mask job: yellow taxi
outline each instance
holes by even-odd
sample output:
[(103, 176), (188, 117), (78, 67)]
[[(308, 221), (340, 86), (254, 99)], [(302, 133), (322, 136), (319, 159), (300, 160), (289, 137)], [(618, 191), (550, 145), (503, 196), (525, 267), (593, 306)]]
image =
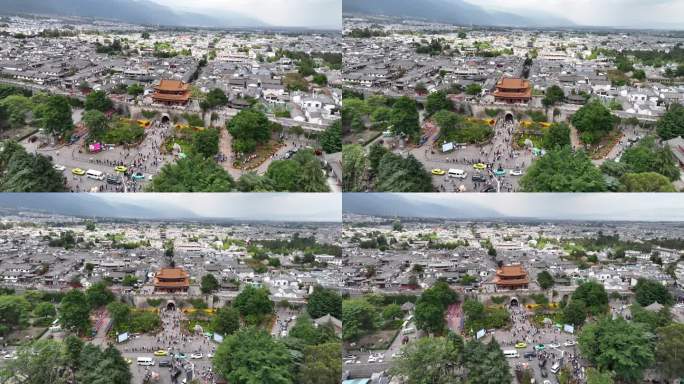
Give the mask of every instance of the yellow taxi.
[(442, 176), (446, 174), (446, 171), (441, 169), (432, 169), (431, 172), (433, 175)]
[(167, 356), (168, 354), (168, 352), (164, 350), (158, 350), (153, 353), (156, 356)]
[(75, 168), (71, 170), (71, 173), (75, 175), (82, 176), (86, 174), (86, 171), (80, 168)]
[(527, 346), (527, 344), (523, 342), (518, 342), (515, 344), (515, 348), (526, 348)]
[(486, 169), (486, 165), (483, 163), (477, 163), (473, 165), (473, 168), (478, 170), (482, 170)]
[(127, 167), (123, 166), (117, 166), (113, 169), (117, 172), (123, 173), (127, 171)]

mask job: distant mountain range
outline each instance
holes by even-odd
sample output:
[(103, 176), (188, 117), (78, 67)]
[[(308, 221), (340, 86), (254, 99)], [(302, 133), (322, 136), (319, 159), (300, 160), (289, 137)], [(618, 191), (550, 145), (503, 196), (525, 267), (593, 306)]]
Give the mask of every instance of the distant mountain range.
[(454, 219), (489, 219), (505, 217), (500, 213), (482, 204), (471, 204), (450, 205), (450, 201), (446, 199), (439, 201), (420, 201), (406, 198), (400, 194), (384, 193), (370, 193), (366, 194), (356, 193), (354, 194), (343, 194), (343, 212), (347, 213), (374, 216), (395, 217), (443, 218)]
[(461, 25), (519, 26), (524, 27), (537, 27), (570, 26), (574, 25), (571, 21), (531, 10), (524, 15), (520, 15), (506, 12), (488, 10), (461, 0), (343, 0), (343, 13), (397, 17), (407, 17), (429, 21)]
[(211, 14), (212, 15), (181, 11), (177, 11), (169, 7), (158, 4), (148, 0), (0, 0), (0, 14), (31, 14), (86, 17), (93, 18), (115, 20), (135, 24), (173, 26), (230, 27), (259, 27), (268, 26), (264, 22), (250, 17), (235, 13)]
[(74, 194), (65, 193), (41, 194), (24, 193), (16, 194), (9, 193), (0, 195), (0, 208), (15, 208), (20, 210), (39, 211), (55, 214), (84, 217), (102, 217), (164, 220), (185, 219), (199, 219), (197, 215), (190, 211), (177, 206), (172, 209), (162, 205), (152, 206), (131, 202), (122, 201), (116, 204), (109, 202), (95, 194), (84, 193)]

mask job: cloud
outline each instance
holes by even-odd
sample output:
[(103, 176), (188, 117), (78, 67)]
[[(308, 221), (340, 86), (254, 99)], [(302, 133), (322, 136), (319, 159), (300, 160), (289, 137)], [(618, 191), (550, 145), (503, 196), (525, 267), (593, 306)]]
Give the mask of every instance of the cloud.
[(594, 26), (619, 26), (645, 28), (649, 27), (684, 28), (684, 1), (680, 0), (518, 0), (514, 1), (508, 0), (464, 0), (469, 3), (493, 9), (510, 11), (519, 14), (544, 12), (553, 15), (567, 18), (579, 25)]
[[(403, 216), (430, 217), (445, 217), (457, 219), (488, 218), (518, 218), (568, 220), (631, 221), (673, 221), (684, 222), (684, 201), (679, 194), (638, 194), (589, 193), (575, 194), (571, 193), (511, 194), (422, 194), (409, 193), (405, 194), (373, 194), (375, 207), (383, 207), (382, 201), (378, 201), (384, 195), (392, 204), (385, 209), (387, 217), (395, 214), (393, 207), (401, 206)], [(363, 201), (369, 194), (345, 194), (345, 205), (343, 209), (347, 212), (347, 206), (363, 206), (355, 203), (354, 198)], [(435, 205), (442, 207), (438, 215), (433, 214)], [(364, 213), (355, 209), (352, 213)], [(397, 201), (397, 197), (405, 201)]]
[(234, 12), (255, 18), (274, 26), (299, 27), (305, 27), (314, 28), (319, 27), (340, 29), (342, 21), (341, 16), (342, 0), (210, 0), (197, 1), (179, 0), (153, 0), (154, 2), (174, 8), (201, 13), (215, 14), (219, 12)]

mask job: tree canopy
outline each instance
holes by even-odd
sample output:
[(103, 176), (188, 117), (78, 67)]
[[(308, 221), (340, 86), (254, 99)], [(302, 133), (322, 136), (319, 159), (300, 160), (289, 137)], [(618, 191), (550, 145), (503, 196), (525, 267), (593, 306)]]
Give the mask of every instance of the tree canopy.
[(58, 171), (54, 169), (51, 161), (46, 157), (40, 154), (36, 155), (27, 153), (24, 147), (14, 141), (5, 141), (0, 152), (0, 191), (7, 192), (62, 192), (66, 191), (64, 175)]
[(233, 141), (232, 145), (235, 152), (242, 153), (250, 153), (256, 150), (257, 145), (267, 143), (271, 137), (271, 125), (266, 115), (258, 111), (250, 109), (246, 109), (241, 111), (227, 123), (227, 129), (233, 137)]
[(634, 288), (636, 301), (642, 306), (645, 307), (655, 302), (657, 302), (662, 305), (670, 306), (674, 304), (674, 299), (666, 287), (656, 281), (644, 278), (640, 278)]
[(684, 137), (684, 106), (674, 103), (669, 107), (667, 112), (659, 119), (656, 125), (657, 129), (657, 132), (661, 139), (668, 140), (680, 136)]
[(234, 184), (234, 180), (228, 173), (212, 159), (205, 159), (199, 156), (191, 155), (186, 158), (178, 160), (176, 163), (164, 165), (160, 171), (152, 180), (148, 188), (148, 192), (229, 192), (233, 190)]
[(601, 192), (607, 189), (603, 176), (598, 168), (594, 165), (583, 151), (574, 152), (568, 147), (548, 151), (544, 156), (532, 163), (527, 172), (520, 180), (520, 185), (523, 191), (528, 192)]
[(290, 353), (282, 343), (271, 337), (269, 333), (250, 327), (239, 331), (225, 338), (223, 342), (219, 344), (212, 362), (215, 371), (227, 379), (230, 383), (241, 384), (268, 383), (275, 384), (293, 384), (293, 362)]
[(106, 112), (113, 108), (113, 102), (109, 98), (104, 91), (95, 91), (87, 95), (84, 106), (85, 110), (97, 110), (102, 112)]
[(342, 298), (336, 291), (318, 286), (317, 285), (312, 293), (308, 298), (307, 305), (307, 311), (312, 318), (316, 319), (329, 314), (337, 318), (341, 318), (342, 306)]
[(248, 324), (258, 324), (266, 317), (272, 315), (274, 308), (274, 303), (270, 300), (268, 288), (257, 288), (251, 285), (247, 285), (236, 297), (233, 303), (233, 305), (245, 319)]
[(597, 144), (606, 134), (612, 130), (615, 124), (615, 119), (607, 108), (599, 100), (594, 100), (581, 107), (572, 117), (572, 123), (581, 135), (582, 141), (589, 144)]
[(654, 362), (654, 343), (643, 325), (638, 323), (629, 322), (620, 317), (614, 320), (608, 317), (602, 317), (596, 322), (585, 325), (578, 337), (580, 349), (584, 357), (601, 370), (613, 371), (618, 379), (631, 382), (636, 382), (641, 378), (644, 370)]

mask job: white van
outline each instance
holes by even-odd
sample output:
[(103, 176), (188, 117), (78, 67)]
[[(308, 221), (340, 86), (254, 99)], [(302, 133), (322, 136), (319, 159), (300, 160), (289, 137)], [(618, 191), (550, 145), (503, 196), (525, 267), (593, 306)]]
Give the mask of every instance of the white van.
[(138, 357), (137, 359), (137, 363), (138, 365), (147, 366), (154, 366), (154, 361), (152, 358), (148, 357)]
[(402, 333), (403, 335), (407, 335), (415, 332), (415, 328), (412, 326), (409, 327), (404, 329), (403, 329)]
[(97, 180), (104, 180), (104, 176), (103, 172), (95, 170), (89, 170), (86, 172), (86, 176), (89, 178)]
[(560, 364), (558, 361), (554, 363), (550, 369), (550, 370), (553, 374), (557, 374), (559, 372), (560, 368)]
[(510, 358), (518, 358), (519, 356), (518, 351), (516, 350), (504, 350), (503, 353), (505, 357)]
[(465, 179), (467, 176), (467, 172), (463, 171), (465, 170), (457, 169), (449, 169), (448, 174), (449, 177), (457, 178), (461, 179)]

